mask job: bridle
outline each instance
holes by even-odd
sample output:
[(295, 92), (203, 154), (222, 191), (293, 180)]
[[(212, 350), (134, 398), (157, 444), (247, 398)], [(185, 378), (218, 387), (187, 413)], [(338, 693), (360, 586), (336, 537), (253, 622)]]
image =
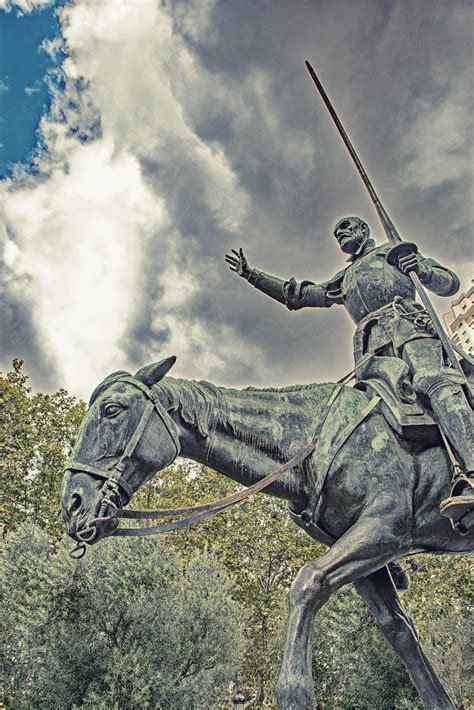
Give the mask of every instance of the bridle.
[[(126, 479), (126, 465), (135, 451), (145, 431), (153, 412), (156, 412), (170, 437), (175, 449), (174, 454), (168, 465), (179, 455), (181, 448), (177, 429), (170, 415), (160, 401), (157, 392), (132, 376), (123, 376), (113, 381), (130, 384), (145, 394), (147, 401), (139, 421), (128, 442), (118, 462), (110, 470), (78, 461), (74, 459), (69, 462), (67, 469), (73, 472), (85, 472), (104, 480), (104, 484), (101, 489), (102, 499), (98, 516), (91, 521), (86, 529), (76, 534), (80, 543), (91, 542), (97, 533), (94, 524), (105, 519), (101, 514), (108, 504), (114, 506), (118, 514), (123, 511), (118, 509), (112, 499), (116, 496), (125, 506), (130, 500), (134, 492)], [(118, 495), (119, 489), (122, 495)]]
[[(77, 546), (70, 555), (74, 557), (82, 557), (86, 549), (85, 543), (91, 543), (97, 533), (94, 524), (111, 518), (100, 514), (109, 505), (115, 509), (116, 518), (147, 519), (177, 517), (182, 516), (181, 520), (144, 528), (117, 528), (110, 536), (129, 537), (136, 537), (161, 533), (183, 528), (204, 520), (265, 489), (283, 475), (299, 465), (315, 453), (320, 435), (331, 408), (340, 394), (344, 385), (353, 375), (355, 371), (351, 371), (337, 383), (331, 395), (323, 406), (320, 418), (310, 442), (302, 445), (291, 459), (251, 486), (212, 503), (173, 509), (160, 509), (152, 511), (128, 510), (118, 508), (111, 499), (121, 489), (127, 496), (124, 506), (130, 501), (133, 492), (124, 477), (125, 465), (135, 450), (144, 432), (152, 413), (156, 411), (172, 440), (175, 448), (175, 454), (170, 463), (179, 455), (181, 449), (178, 435), (170, 415), (159, 401), (156, 392), (132, 376), (124, 376), (114, 380), (129, 383), (142, 391), (148, 399), (140, 420), (127, 445), (119, 461), (112, 470), (107, 470), (72, 460), (68, 466), (69, 471), (88, 472), (103, 479), (105, 484), (101, 491), (103, 496), (98, 517), (91, 521), (86, 529), (76, 534), (78, 541)], [(311, 516), (312, 521), (327, 476), (337, 453), (353, 432), (378, 405), (380, 398), (376, 394), (347, 425), (336, 439), (319, 476), (319, 483), (310, 500)]]

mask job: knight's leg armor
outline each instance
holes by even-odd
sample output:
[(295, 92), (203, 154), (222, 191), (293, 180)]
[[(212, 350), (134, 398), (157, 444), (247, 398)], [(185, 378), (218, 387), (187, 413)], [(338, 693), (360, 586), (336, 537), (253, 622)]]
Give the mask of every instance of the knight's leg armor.
[(408, 363), (413, 374), (413, 386), (419, 397), (429, 404), (439, 426), (451, 445), (463, 470), (463, 474), (456, 483), (452, 492), (452, 497), (441, 503), (441, 512), (456, 522), (474, 509), (474, 420), (472, 410), (463, 391), (463, 383), (460, 375), (451, 368), (443, 366), (441, 343), (436, 339), (427, 338), (410, 341), (404, 346), (403, 359)]

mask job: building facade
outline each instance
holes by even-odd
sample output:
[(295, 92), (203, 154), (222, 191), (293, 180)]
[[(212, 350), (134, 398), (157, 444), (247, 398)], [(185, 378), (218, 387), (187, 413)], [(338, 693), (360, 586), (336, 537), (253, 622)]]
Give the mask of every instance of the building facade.
[(451, 309), (449, 313), (443, 315), (443, 319), (448, 331), (452, 338), (453, 342), (465, 352), (474, 357), (474, 281), (469, 290), (465, 293), (461, 293), (456, 300), (451, 303)]

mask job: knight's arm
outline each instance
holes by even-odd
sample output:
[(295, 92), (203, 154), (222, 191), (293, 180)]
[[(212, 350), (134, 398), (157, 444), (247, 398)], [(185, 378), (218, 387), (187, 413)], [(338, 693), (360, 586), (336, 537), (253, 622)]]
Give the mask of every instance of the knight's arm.
[(419, 260), (423, 268), (419, 276), (420, 280), (425, 287), (432, 292), (440, 296), (444, 296), (448, 297), (453, 295), (460, 289), (460, 282), (458, 277), (455, 272), (443, 266), (431, 258), (424, 257), (418, 253)]
[(305, 307), (329, 307), (335, 303), (341, 303), (340, 291), (337, 287), (337, 283), (328, 283), (316, 284), (310, 281), (297, 282), (293, 277), (287, 281), (254, 269), (250, 269), (245, 277), (254, 287), (283, 304), (290, 310), (298, 310)]

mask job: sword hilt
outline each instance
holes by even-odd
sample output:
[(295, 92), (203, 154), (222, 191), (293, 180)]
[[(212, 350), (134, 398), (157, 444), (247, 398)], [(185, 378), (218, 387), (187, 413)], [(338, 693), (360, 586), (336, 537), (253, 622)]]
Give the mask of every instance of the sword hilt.
[(402, 241), (393, 246), (388, 252), (386, 256), (386, 259), (389, 264), (393, 266), (398, 266), (399, 259), (404, 257), (412, 253), (417, 253), (418, 249), (417, 245), (411, 242)]

